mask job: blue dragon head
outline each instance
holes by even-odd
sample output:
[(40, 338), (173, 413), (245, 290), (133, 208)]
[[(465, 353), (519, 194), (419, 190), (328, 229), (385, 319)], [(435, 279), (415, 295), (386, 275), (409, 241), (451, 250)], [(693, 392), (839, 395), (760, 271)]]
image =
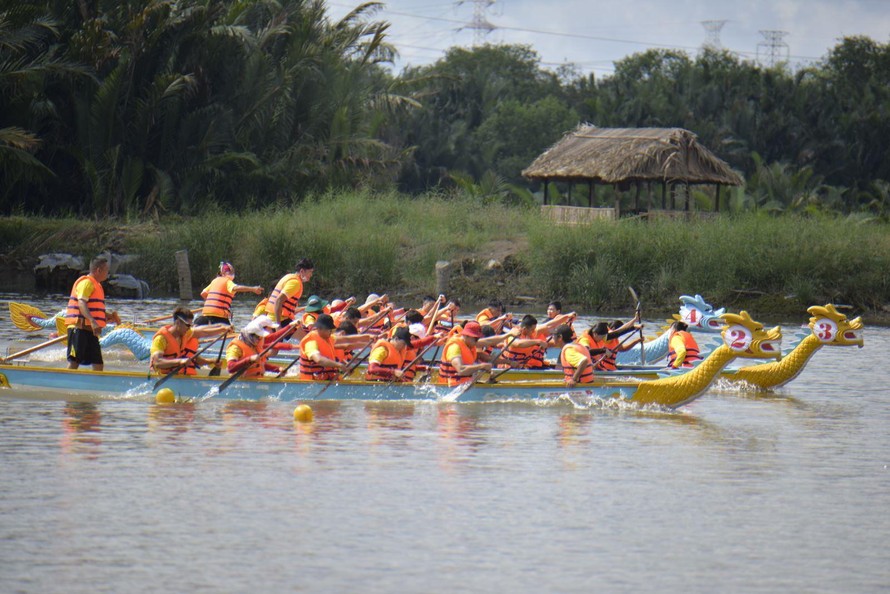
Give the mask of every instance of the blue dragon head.
[(724, 307), (716, 310), (699, 295), (697, 294), (693, 297), (686, 295), (681, 295), (680, 300), (682, 304), (679, 311), (679, 315), (674, 315), (675, 319), (682, 321), (688, 325), (690, 329), (705, 332), (720, 333), (725, 323), (722, 318), (725, 312)]

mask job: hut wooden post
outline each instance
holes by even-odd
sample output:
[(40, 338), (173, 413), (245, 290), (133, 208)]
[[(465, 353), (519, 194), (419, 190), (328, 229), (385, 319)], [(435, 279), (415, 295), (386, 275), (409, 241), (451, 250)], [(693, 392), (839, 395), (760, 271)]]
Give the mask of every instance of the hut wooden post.
[(549, 184), (548, 179), (545, 178), (544, 183), (543, 203), (545, 206), (548, 205), (548, 190)]
[(636, 189), (634, 201), (634, 209), (638, 215), (640, 211), (640, 205), (641, 185), (640, 181), (635, 181)]
[(616, 194), (614, 210), (615, 210), (615, 216), (616, 220), (620, 218), (621, 210), (621, 192), (617, 185), (614, 185), (613, 188)]
[(691, 205), (690, 204), (691, 200), (690, 193), (690, 187), (688, 182), (684, 184), (685, 196), (685, 206), (684, 210), (688, 213), (690, 210)]
[(573, 185), (574, 185), (570, 180), (568, 183), (567, 202), (569, 206), (573, 206), (573, 199), (572, 195)]
[(676, 210), (676, 184), (671, 184), (670, 191), (670, 210)]
[(667, 182), (663, 181), (662, 182), (662, 189), (661, 204), (661, 208), (662, 210), (666, 210), (667, 200), (666, 202), (667, 192)]
[(588, 181), (588, 204), (589, 208), (593, 208), (594, 198), (594, 185), (592, 181)]
[(647, 212), (652, 209), (652, 184), (651, 180), (647, 182)]
[(720, 201), (721, 185), (717, 183), (716, 187), (715, 202), (714, 208), (714, 212), (719, 212), (720, 208)]

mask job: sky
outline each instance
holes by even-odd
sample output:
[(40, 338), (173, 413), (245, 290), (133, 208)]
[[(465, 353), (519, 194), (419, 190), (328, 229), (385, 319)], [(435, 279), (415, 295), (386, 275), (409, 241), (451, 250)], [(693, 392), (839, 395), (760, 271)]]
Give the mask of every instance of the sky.
[[(423, 65), (435, 62), (452, 46), (472, 47), (475, 42), (526, 44), (536, 50), (544, 67), (552, 69), (571, 62), (584, 74), (592, 73), (599, 78), (614, 72), (614, 62), (626, 56), (653, 48), (682, 50), (694, 55), (709, 38), (701, 21), (725, 21), (719, 32), (720, 45), (746, 59), (768, 62), (771, 55), (786, 56), (793, 68), (819, 61), (845, 36), (864, 35), (884, 44), (890, 42), (890, 0), (560, 0), (548, 2), (539, 0), (465, 0), (461, 3), (447, 0), (388, 0), (374, 18), (390, 22), (389, 39), (400, 52), (394, 67), (397, 72), (407, 65)], [(337, 20), (360, 3), (343, 0), (327, 0), (329, 15)], [(496, 28), (486, 34), (472, 27), (476, 13)], [(780, 31), (772, 35), (780, 42), (771, 53), (766, 37), (759, 31)]]

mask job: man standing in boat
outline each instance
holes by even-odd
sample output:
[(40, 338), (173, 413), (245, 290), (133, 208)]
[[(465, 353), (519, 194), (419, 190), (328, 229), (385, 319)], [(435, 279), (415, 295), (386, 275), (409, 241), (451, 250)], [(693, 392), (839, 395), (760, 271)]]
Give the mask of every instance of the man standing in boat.
[(91, 365), (94, 371), (102, 371), (104, 366), (99, 337), (107, 322), (104, 290), (101, 283), (108, 278), (109, 264), (106, 258), (100, 256), (91, 260), (89, 273), (77, 279), (73, 285), (67, 306), (65, 321), (67, 326), (68, 339), (67, 346), (68, 369), (78, 369), (81, 364)]
[(247, 286), (239, 285), (234, 282), (235, 272), (231, 262), (220, 262), (218, 275), (201, 293), (201, 297), (205, 300), (201, 314), (194, 322), (195, 327), (212, 324), (224, 324), (231, 325), (232, 316), (231, 309), (232, 301), (237, 293), (250, 292), (260, 295), (263, 290), (260, 286)]
[(265, 307), (265, 313), (282, 328), (293, 321), (298, 302), (302, 295), (304, 283), (310, 280), (314, 272), (314, 263), (308, 258), (303, 258), (297, 263), (296, 272), (287, 274), (279, 280), (269, 297)]

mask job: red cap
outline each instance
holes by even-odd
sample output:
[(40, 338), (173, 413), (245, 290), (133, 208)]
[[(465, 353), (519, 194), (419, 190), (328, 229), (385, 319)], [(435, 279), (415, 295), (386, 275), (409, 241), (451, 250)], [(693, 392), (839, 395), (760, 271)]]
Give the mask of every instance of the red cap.
[(464, 326), (461, 335), (476, 338), (482, 338), (483, 334), (479, 323), (475, 321), (468, 321)]

